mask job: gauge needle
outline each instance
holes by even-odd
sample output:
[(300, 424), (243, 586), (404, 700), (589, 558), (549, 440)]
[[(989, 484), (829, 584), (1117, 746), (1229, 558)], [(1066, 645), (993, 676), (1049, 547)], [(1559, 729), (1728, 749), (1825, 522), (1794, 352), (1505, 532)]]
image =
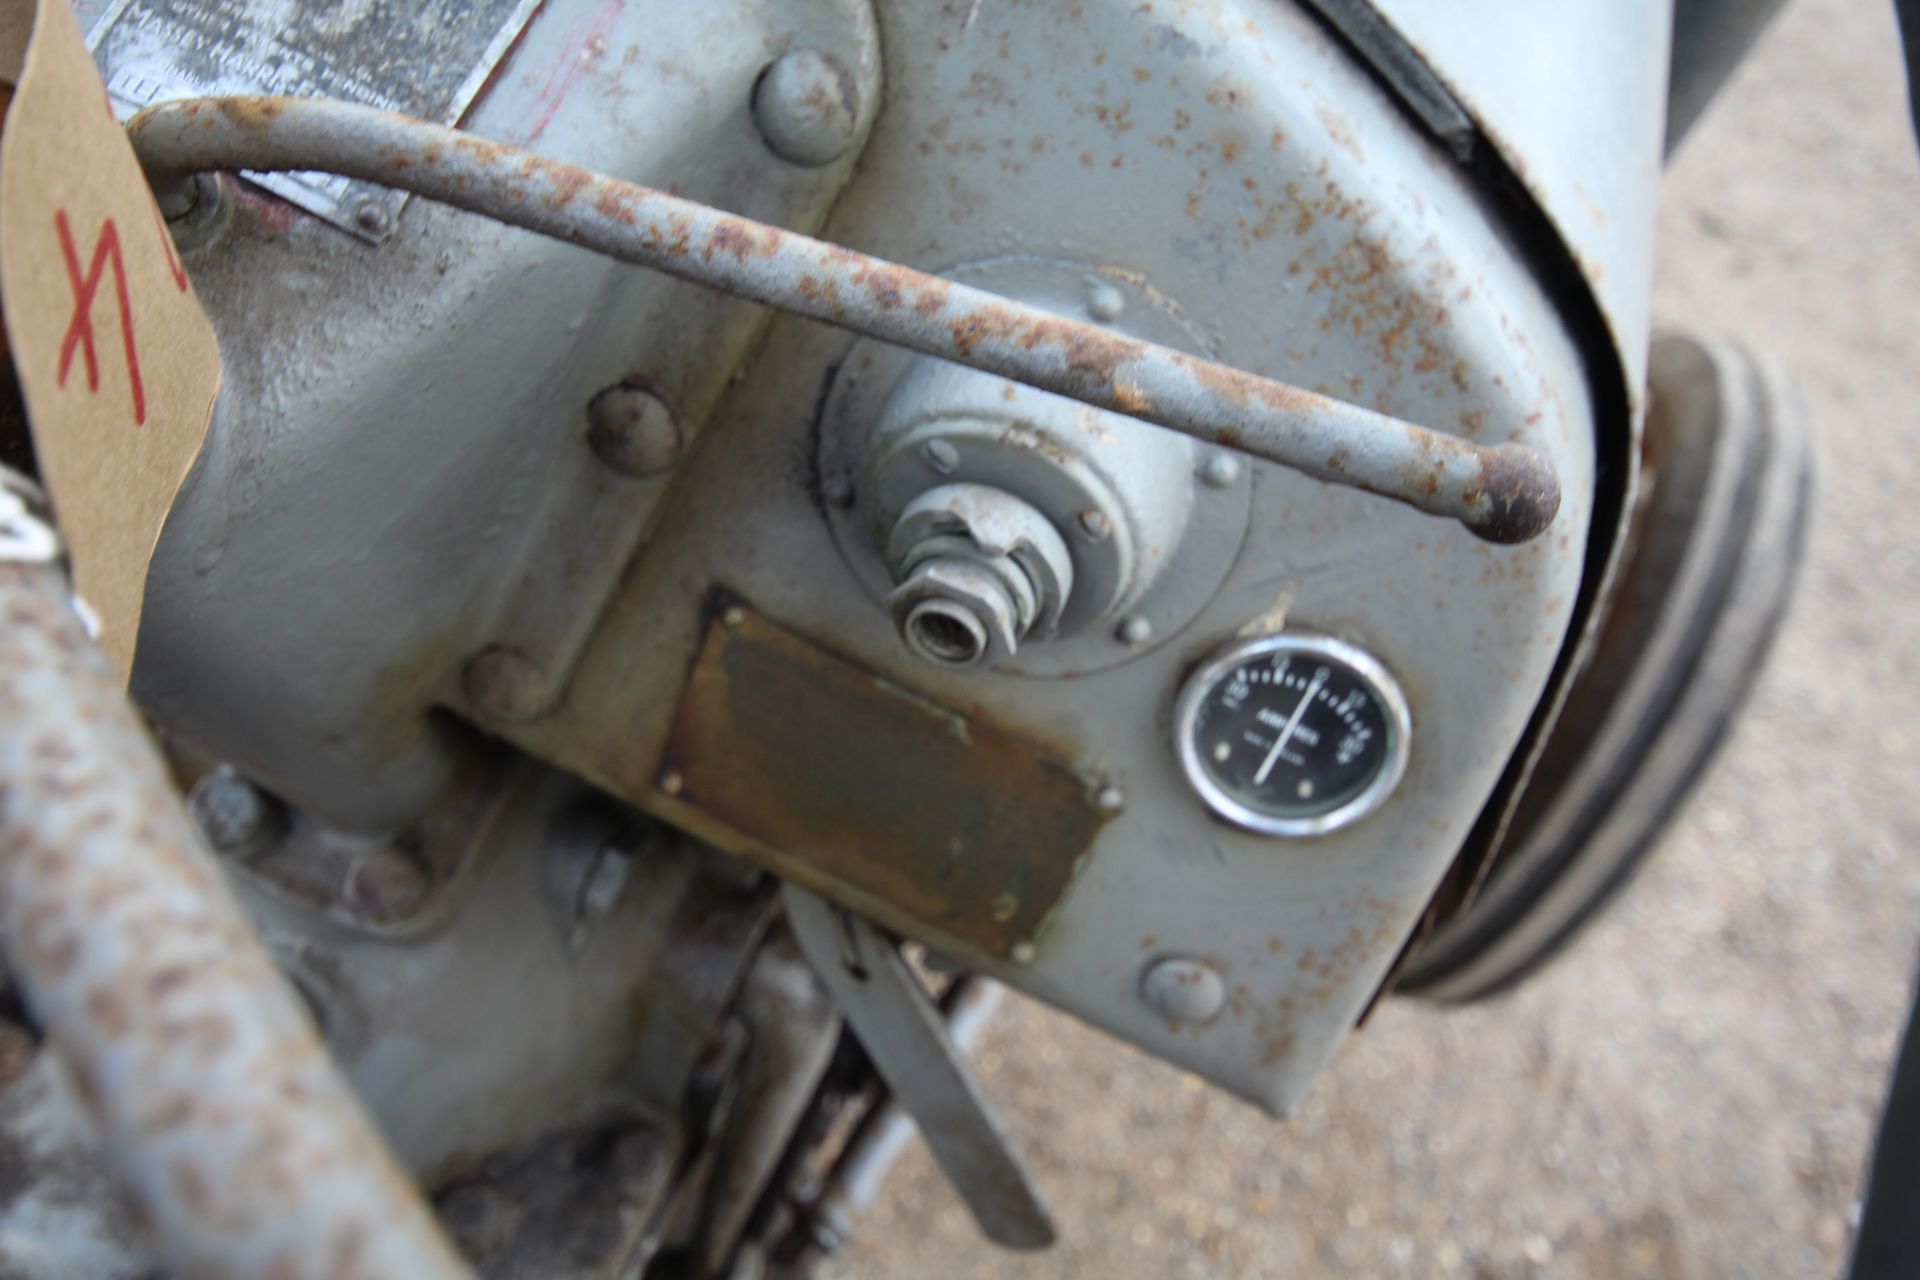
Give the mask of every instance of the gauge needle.
[(1253, 782), (1255, 786), (1264, 785), (1282, 751), (1296, 730), (1313, 697), (1327, 678), (1327, 671), (1323, 668), (1315, 674), (1272, 747), (1254, 776)]

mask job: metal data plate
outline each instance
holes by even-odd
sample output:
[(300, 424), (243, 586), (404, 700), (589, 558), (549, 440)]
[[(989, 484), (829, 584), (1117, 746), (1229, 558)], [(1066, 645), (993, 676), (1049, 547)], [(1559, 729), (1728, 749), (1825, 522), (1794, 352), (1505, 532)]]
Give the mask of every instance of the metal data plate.
[(1099, 786), (1002, 732), (978, 725), (817, 648), (731, 600), (720, 599), (676, 716), (657, 781), (661, 791), (692, 812), (679, 816), (725, 847), (758, 856), (776, 871), (847, 905), (932, 927), (953, 940), (1003, 958), (1027, 954), (1106, 819), (1094, 801)]
[[(115, 0), (88, 30), (87, 42), (101, 69), (115, 111), (123, 120), (154, 101), (210, 95), (263, 93), (341, 98), (453, 124), (479, 91), (542, 0), (425, 0), (403, 15), (389, 5), (337, 6), (279, 4), (256, 0)], [(391, 233), (406, 196), (375, 184), (315, 173), (248, 174), (249, 179), (353, 235), (378, 243)], [(90, 5), (75, 5), (83, 19)]]

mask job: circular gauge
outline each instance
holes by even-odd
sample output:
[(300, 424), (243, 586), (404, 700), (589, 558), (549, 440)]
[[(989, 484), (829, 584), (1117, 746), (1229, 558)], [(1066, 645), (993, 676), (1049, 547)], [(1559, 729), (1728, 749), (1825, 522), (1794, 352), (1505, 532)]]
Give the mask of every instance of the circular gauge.
[(1334, 830), (1373, 812), (1393, 790), (1407, 766), (1411, 724), (1405, 698), (1389, 672), (1376, 658), (1348, 643), (1324, 636), (1284, 633), (1233, 643), (1204, 664), (1185, 685), (1176, 708), (1176, 746), (1187, 780), (1217, 815), (1248, 830), (1276, 836), (1306, 836)]

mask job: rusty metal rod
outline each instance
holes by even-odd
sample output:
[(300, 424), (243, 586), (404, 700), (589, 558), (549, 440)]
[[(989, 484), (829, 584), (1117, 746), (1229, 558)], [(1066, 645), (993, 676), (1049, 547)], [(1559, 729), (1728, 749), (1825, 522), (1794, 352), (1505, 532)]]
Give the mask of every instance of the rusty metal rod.
[(316, 1279), (346, 1275), (452, 1280), (471, 1274), (444, 1239), (412, 1182), (395, 1163), (197, 837), (146, 733), (73, 608), (69, 585), (51, 558), (22, 553), (39, 539), (4, 536), (28, 527), (18, 504), (1, 503), (0, 606), (0, 946), (30, 1008), (72, 1074), (101, 1134), (107, 1159), (149, 1224), (168, 1273), (182, 1277), (273, 1276)]
[(212, 170), (320, 171), (384, 184), (682, 278), (1136, 418), (1339, 485), (1356, 487), (1462, 523), (1483, 539), (1510, 544), (1531, 539), (1548, 528), (1561, 502), (1558, 476), (1544, 456), (1515, 442), (1486, 446), (1407, 423), (1351, 404), (1132, 338), (929, 274), (418, 119), (338, 101), (279, 97), (227, 97), (168, 102), (147, 108), (128, 124), (134, 147), (157, 190), (171, 193), (195, 173)]

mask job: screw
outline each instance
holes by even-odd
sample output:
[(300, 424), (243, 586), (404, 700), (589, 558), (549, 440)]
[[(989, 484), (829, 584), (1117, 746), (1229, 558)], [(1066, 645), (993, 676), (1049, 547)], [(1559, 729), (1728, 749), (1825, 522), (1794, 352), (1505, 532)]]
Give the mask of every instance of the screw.
[(1153, 637), (1153, 628), (1151, 623), (1145, 616), (1133, 615), (1124, 620), (1118, 629), (1117, 636), (1123, 642), (1133, 647), (1145, 646)]
[(342, 897), (348, 907), (365, 920), (377, 924), (396, 924), (412, 917), (426, 904), (431, 884), (427, 870), (415, 856), (399, 844), (390, 843), (366, 851), (355, 857), (349, 866), (342, 886)]
[(503, 723), (517, 723), (533, 719), (548, 709), (555, 695), (544, 669), (523, 651), (508, 645), (493, 645), (481, 651), (467, 663), (463, 673), (463, 686), (469, 702), (486, 718)]
[(358, 205), (354, 215), (356, 224), (364, 231), (372, 235), (384, 235), (389, 228), (390, 222), (387, 210), (376, 199), (368, 198), (362, 200)]
[(1118, 288), (1108, 283), (1098, 283), (1091, 289), (1088, 302), (1089, 313), (1097, 322), (1110, 323), (1118, 320), (1124, 312), (1126, 299)]
[(795, 165), (815, 168), (841, 157), (852, 144), (859, 122), (860, 100), (854, 81), (833, 59), (812, 50), (794, 50), (783, 55), (768, 67), (754, 88), (752, 103), (753, 116), (768, 147), (777, 155)]
[(217, 851), (240, 859), (251, 858), (264, 850), (284, 831), (285, 815), (279, 803), (229, 766), (221, 766), (198, 780), (189, 793), (187, 807), (209, 843)]
[(677, 770), (668, 769), (659, 776), (657, 785), (660, 791), (669, 796), (679, 796), (684, 789), (684, 778)]
[(1218, 970), (1198, 960), (1170, 956), (1151, 963), (1143, 973), (1140, 990), (1144, 1002), (1161, 1016), (1173, 1022), (1188, 1025), (1205, 1025), (1218, 1016), (1226, 1002), (1226, 984)]
[(1095, 509), (1088, 509), (1079, 513), (1077, 521), (1087, 538), (1095, 542), (1103, 542), (1112, 535), (1112, 523), (1105, 514)]
[(1117, 786), (1108, 785), (1102, 788), (1095, 797), (1095, 804), (1099, 811), (1110, 815), (1120, 813), (1125, 806), (1125, 793)]
[(959, 466), (959, 454), (954, 445), (947, 441), (935, 439), (926, 443), (922, 451), (927, 464), (940, 474), (950, 474)]
[(654, 475), (669, 469), (680, 455), (683, 444), (682, 431), (666, 403), (645, 387), (622, 381), (595, 394), (587, 403), (588, 442), (595, 453), (611, 470), (635, 478)]
[(1228, 452), (1215, 452), (1207, 458), (1201, 470), (1201, 477), (1204, 483), (1215, 488), (1231, 487), (1241, 476), (1242, 465), (1238, 458)]

